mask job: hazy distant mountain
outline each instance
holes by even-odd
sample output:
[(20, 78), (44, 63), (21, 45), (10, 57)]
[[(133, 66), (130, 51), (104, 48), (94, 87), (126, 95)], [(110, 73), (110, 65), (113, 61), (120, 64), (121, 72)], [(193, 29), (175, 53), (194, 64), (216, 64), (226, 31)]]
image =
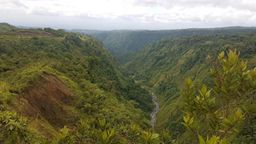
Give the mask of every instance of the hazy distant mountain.
[(104, 46), (115, 56), (120, 63), (126, 63), (132, 59), (133, 59), (135, 54), (140, 50), (144, 48), (147, 45), (160, 40), (162, 39), (166, 39), (176, 37), (194, 36), (199, 35), (197, 36), (218, 35), (235, 35), (243, 33), (251, 32), (255, 32), (256, 28), (254, 27), (241, 27), (237, 26), (237, 27), (212, 28), (196, 29), (198, 28), (192, 29), (169, 30), (123, 30), (109, 31), (87, 30), (71, 30), (74, 32), (78, 32), (90, 35), (94, 37), (103, 42)]

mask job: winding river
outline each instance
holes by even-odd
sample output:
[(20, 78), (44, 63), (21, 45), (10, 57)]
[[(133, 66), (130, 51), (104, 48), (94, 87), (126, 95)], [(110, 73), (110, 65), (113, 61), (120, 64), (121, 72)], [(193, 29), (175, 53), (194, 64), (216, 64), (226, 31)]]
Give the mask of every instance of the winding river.
[(159, 105), (157, 97), (152, 93), (152, 100), (155, 106), (155, 107), (152, 112), (151, 115), (151, 125), (154, 130), (155, 126), (157, 118), (157, 114), (159, 110)]

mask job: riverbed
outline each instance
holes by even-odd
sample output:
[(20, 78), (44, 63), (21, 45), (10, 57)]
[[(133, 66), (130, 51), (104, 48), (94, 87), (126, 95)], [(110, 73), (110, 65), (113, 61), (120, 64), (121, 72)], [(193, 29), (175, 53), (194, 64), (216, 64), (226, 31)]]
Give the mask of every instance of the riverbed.
[(152, 112), (151, 113), (151, 125), (154, 130), (156, 124), (157, 118), (157, 114), (159, 110), (159, 103), (157, 98), (152, 92), (152, 100), (155, 106)]

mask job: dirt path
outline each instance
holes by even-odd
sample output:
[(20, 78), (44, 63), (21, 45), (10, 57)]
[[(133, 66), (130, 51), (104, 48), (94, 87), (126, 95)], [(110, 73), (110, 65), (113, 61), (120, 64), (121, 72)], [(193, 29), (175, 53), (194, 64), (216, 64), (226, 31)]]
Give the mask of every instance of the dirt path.
[(151, 115), (151, 125), (153, 129), (155, 128), (156, 120), (157, 120), (157, 116), (156, 116), (159, 110), (159, 104), (156, 96), (152, 93), (152, 100), (155, 106), (155, 107), (152, 112)]

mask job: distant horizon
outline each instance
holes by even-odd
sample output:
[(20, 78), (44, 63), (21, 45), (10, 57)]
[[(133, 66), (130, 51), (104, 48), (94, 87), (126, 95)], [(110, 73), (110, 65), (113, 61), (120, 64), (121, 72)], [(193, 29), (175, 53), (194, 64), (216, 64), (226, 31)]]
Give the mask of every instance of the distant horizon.
[(20, 25), (16, 25), (8, 22), (2, 21), (0, 21), (0, 24), (3, 23), (9, 24), (18, 28), (32, 29), (43, 28), (44, 28), (61, 29), (71, 31), (81, 30), (88, 31), (160, 31), (177, 30), (185, 30), (202, 29), (213, 29), (230, 28), (256, 28), (256, 26), (247, 26), (235, 25), (227, 26), (211, 27), (193, 27), (170, 29), (106, 29), (94, 29), (78, 28), (68, 28), (70, 29), (56, 27), (44, 26), (34, 26)]
[(227, 27), (230, 26), (242, 26), (247, 27), (256, 26), (256, 0), (171, 0), (121, 0), (71, 0), (0, 0), (0, 21), (7, 22), (17, 26), (40, 27), (49, 27), (61, 29), (77, 29), (100, 30), (171, 30), (176, 29), (199, 28)]

